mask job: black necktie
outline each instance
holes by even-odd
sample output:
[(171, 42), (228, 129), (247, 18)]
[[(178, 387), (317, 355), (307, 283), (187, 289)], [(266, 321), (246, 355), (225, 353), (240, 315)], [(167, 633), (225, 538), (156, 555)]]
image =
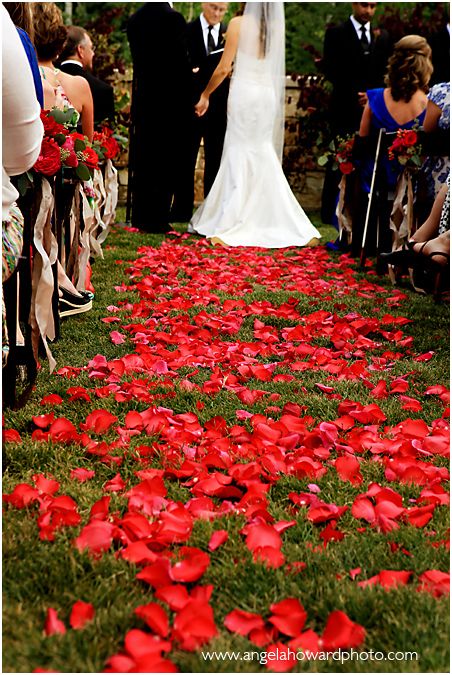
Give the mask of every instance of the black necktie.
[(214, 38), (212, 34), (213, 26), (209, 25), (208, 28), (207, 49), (207, 53), (209, 54), (216, 49), (216, 46)]
[(361, 37), (360, 41), (365, 55), (369, 54), (370, 50), (370, 46), (369, 41), (367, 35), (366, 29), (364, 25), (362, 25), (360, 29), (361, 31)]

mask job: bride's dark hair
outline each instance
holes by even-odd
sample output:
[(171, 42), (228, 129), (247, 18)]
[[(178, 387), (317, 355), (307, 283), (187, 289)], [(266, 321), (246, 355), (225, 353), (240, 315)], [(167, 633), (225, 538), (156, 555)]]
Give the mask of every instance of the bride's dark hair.
[[(267, 34), (267, 29), (265, 20), (264, 13), (262, 13), (260, 25), (260, 42), (262, 50), (264, 56), (266, 52)], [(247, 2), (242, 2), (239, 7), (235, 14), (236, 17), (244, 14)]]

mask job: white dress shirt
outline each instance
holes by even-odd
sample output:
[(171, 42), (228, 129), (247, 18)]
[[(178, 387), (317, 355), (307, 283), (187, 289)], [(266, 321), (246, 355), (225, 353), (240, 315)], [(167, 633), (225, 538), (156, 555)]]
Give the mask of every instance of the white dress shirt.
[(61, 66), (68, 64), (74, 64), (82, 68), (83, 68), (83, 66), (81, 62), (73, 59), (68, 59), (60, 63)]
[[(208, 51), (208, 44), (207, 44), (209, 32), (209, 27), (210, 25), (202, 13), (200, 19), (203, 32), (203, 37), (206, 50), (206, 54)], [(220, 28), (221, 24), (217, 22), (212, 28), (212, 35), (216, 45), (218, 45), (219, 40)]]
[(359, 39), (361, 42), (362, 35), (362, 31), (361, 29), (363, 25), (365, 25), (364, 26), (366, 30), (366, 34), (369, 44), (371, 44), (371, 25), (369, 21), (365, 24), (362, 24), (356, 20), (356, 18), (352, 15), (351, 14), (350, 19), (355, 29)]

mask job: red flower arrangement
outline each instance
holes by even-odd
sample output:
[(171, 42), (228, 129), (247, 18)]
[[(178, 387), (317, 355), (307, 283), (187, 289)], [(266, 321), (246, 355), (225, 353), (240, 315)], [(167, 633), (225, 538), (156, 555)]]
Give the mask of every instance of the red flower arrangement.
[(344, 138), (338, 137), (333, 141), (332, 141), (327, 152), (318, 159), (318, 164), (321, 166), (325, 166), (331, 158), (333, 161), (332, 165), (334, 170), (338, 169), (343, 175), (347, 175), (353, 172), (355, 168), (352, 158), (353, 147), (355, 138), (354, 135), (350, 135)]
[(63, 110), (55, 109), (41, 111), (41, 118), (44, 128), (44, 136), (42, 142), (40, 154), (32, 170), (19, 177), (18, 184), (19, 191), (23, 194), (33, 183), (33, 174), (39, 174), (49, 177), (54, 176), (62, 169), (73, 170), (78, 178), (83, 181), (88, 181), (92, 176), (94, 170), (98, 168), (99, 157), (85, 136), (77, 132), (78, 113), (72, 108)]
[(121, 147), (118, 141), (114, 136), (114, 133), (112, 129), (105, 125), (101, 127), (101, 131), (95, 131), (93, 139), (93, 145), (100, 160), (105, 159), (114, 159), (120, 154)]
[(400, 129), (396, 132), (396, 137), (392, 144), (388, 149), (388, 156), (390, 160), (396, 160), (403, 166), (409, 166), (420, 167), (422, 163), (421, 156), (421, 146), (417, 131), (413, 129), (408, 130)]
[(113, 130), (104, 125), (100, 132), (95, 132), (92, 145), (84, 135), (77, 132), (77, 125), (79, 117), (77, 111), (72, 108), (64, 110), (54, 108), (50, 110), (41, 110), (41, 118), (44, 128), (44, 136), (42, 142), (40, 155), (32, 169), (18, 177), (17, 186), (22, 196), (33, 183), (35, 174), (51, 177), (57, 174), (61, 169), (74, 172), (76, 177), (83, 181), (87, 181), (93, 176), (93, 172), (99, 168), (99, 162), (105, 159), (113, 159), (117, 157), (125, 140), (119, 136), (115, 138)]
[(53, 138), (48, 138), (44, 137), (41, 146), (41, 150), (38, 158), (33, 168), (38, 173), (48, 176), (53, 176), (59, 171), (62, 165), (61, 158), (60, 147)]
[(352, 161), (352, 155), (355, 137), (353, 135), (345, 138), (339, 138), (336, 153), (335, 160), (341, 173), (345, 175), (352, 173), (355, 167)]

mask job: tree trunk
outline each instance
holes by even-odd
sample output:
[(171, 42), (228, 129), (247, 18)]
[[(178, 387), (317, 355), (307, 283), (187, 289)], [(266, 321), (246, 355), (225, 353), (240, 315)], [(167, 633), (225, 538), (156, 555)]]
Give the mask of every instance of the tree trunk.
[(65, 15), (65, 22), (67, 25), (71, 25), (72, 23), (73, 9), (73, 2), (65, 2), (65, 7), (64, 11)]

